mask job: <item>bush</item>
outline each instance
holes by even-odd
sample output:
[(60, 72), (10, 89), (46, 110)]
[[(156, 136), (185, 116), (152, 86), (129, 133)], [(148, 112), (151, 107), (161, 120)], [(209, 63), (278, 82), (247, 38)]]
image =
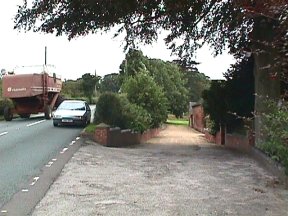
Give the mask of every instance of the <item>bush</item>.
[(281, 105), (271, 100), (267, 100), (266, 104), (270, 112), (263, 114), (263, 131), (261, 131), (265, 137), (265, 141), (257, 146), (261, 149), (273, 159), (279, 162), (284, 165), (285, 169), (286, 175), (288, 175), (288, 123), (287, 125), (288, 119), (288, 103), (283, 101)]
[(13, 102), (9, 99), (0, 99), (0, 115), (3, 115), (4, 113), (4, 109), (6, 106), (13, 107)]
[(238, 131), (243, 128), (244, 124), (244, 120), (254, 117), (253, 116), (255, 95), (254, 97), (254, 84), (253, 69), (254, 61), (252, 57), (251, 58), (242, 60), (238, 62), (234, 65), (224, 74), (226, 81), (218, 81), (220, 80), (212, 81), (211, 84), (210, 89), (203, 91), (203, 97), (204, 101), (203, 105), (204, 107), (205, 113), (210, 115), (211, 122), (212, 120), (216, 126), (215, 129), (220, 125), (226, 125), (227, 130), (229, 133)]
[(150, 114), (143, 108), (135, 104), (130, 103), (126, 96), (121, 96), (121, 102), (123, 119), (125, 127), (126, 127), (135, 131), (137, 131), (143, 133), (143, 132), (151, 127), (151, 124), (152, 120)]
[(141, 133), (150, 128), (151, 124), (151, 118), (148, 112), (143, 108), (135, 104), (130, 103), (126, 96), (120, 96), (114, 93), (105, 93), (100, 96), (97, 104), (97, 108), (95, 114), (95, 123), (100, 123), (102, 122), (109, 125), (114, 126), (120, 127), (122, 129), (131, 129), (135, 131), (141, 132)]
[(103, 93), (99, 98), (97, 104), (97, 109), (96, 107), (94, 122), (98, 124), (102, 122), (111, 126), (117, 126), (122, 128), (123, 127), (122, 122), (122, 109), (120, 99), (118, 95), (114, 93)]
[(151, 116), (152, 120), (152, 127), (155, 128), (159, 126), (166, 121), (167, 117), (168, 107), (168, 103), (167, 99), (164, 94), (163, 89), (158, 85), (155, 82), (151, 76), (144, 72), (140, 72), (133, 77), (128, 77), (124, 82), (122, 86), (123, 93), (127, 93), (127, 97), (130, 102), (138, 105), (145, 109)]

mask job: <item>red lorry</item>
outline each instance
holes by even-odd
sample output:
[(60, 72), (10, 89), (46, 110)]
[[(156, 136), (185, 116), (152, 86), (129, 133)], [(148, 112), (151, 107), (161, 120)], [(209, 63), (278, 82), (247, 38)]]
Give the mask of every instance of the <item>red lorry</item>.
[(61, 78), (57, 77), (55, 73), (49, 74), (46, 66), (43, 66), (43, 70), (41, 73), (21, 74), (8, 74), (3, 76), (2, 81), (2, 87), (3, 97), (11, 99), (13, 103), (14, 107), (10, 107), (8, 106), (4, 108), (4, 117), (6, 121), (10, 121), (13, 119), (13, 115), (16, 114), (23, 118), (29, 118), (31, 114), (36, 114), (40, 112), (44, 112), (46, 120), (52, 118), (52, 111), (56, 103), (62, 88), (62, 83)]

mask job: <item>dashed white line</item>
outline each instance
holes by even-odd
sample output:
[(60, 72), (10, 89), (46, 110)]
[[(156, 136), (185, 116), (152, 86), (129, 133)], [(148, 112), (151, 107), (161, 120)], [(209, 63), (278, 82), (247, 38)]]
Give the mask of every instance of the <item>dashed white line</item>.
[(30, 185), (32, 186), (36, 184), (36, 183), (39, 179), (39, 177), (34, 177), (33, 181)]
[(8, 213), (8, 211), (6, 210), (2, 210), (1, 213)]
[(22, 189), (22, 192), (28, 192), (30, 190), (26, 189)]
[(47, 162), (49, 163), (44, 166), (48, 167), (51, 167), (53, 163), (51, 160), (50, 162)]
[(68, 145), (73, 146), (71, 145), (75, 144), (76, 141), (73, 141)]
[(53, 158), (52, 161), (54, 161), (54, 162), (58, 160), (55, 158)]
[(65, 153), (66, 150), (67, 152), (68, 148), (63, 148), (63, 150), (59, 153), (61, 154)]
[(77, 137), (76, 140), (79, 140), (80, 138), (81, 137)]
[(43, 120), (29, 124), (28, 123), (27, 127), (30, 127), (41, 123), (47, 121), (45, 119)]
[(2, 132), (4, 133), (0, 133), (0, 136), (3, 136), (8, 134), (8, 132)]

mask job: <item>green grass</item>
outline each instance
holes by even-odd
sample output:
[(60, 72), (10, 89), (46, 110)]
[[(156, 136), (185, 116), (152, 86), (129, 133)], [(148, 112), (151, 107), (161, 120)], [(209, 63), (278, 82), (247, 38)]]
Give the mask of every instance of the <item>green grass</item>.
[(85, 132), (90, 133), (94, 133), (96, 129), (96, 127), (97, 125), (92, 123), (90, 124), (85, 128)]
[(188, 126), (189, 125), (189, 121), (185, 119), (167, 119), (166, 123), (168, 124), (175, 125), (181, 125)]

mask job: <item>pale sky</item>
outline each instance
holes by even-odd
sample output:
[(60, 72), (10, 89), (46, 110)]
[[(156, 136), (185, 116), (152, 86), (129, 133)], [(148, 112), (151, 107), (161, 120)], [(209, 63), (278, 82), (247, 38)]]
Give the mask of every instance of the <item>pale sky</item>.
[[(94, 74), (96, 69), (98, 75), (103, 76), (106, 74), (119, 72), (119, 67), (125, 56), (123, 49), (121, 38), (112, 39), (113, 32), (107, 34), (99, 35), (91, 34), (87, 36), (68, 41), (67, 36), (57, 37), (50, 34), (36, 33), (30, 32), (26, 33), (13, 30), (13, 18), (17, 11), (17, 4), (21, 4), (23, 0), (0, 0), (0, 22), (1, 32), (0, 41), (0, 69), (12, 70), (17, 67), (26, 66), (40, 65), (44, 64), (44, 54), (45, 46), (47, 46), (47, 63), (55, 65), (57, 73), (64, 79), (75, 79), (80, 78), (83, 74), (88, 73)], [(201, 63), (198, 67), (199, 71), (213, 79), (223, 79), (222, 73), (225, 72), (234, 61), (233, 57), (226, 53), (215, 58), (211, 54), (207, 46), (197, 52), (196, 61)], [(170, 56), (170, 52), (165, 46), (163, 41), (160, 40), (152, 45), (140, 47), (144, 54), (150, 58), (157, 58), (170, 61), (176, 58)]]

